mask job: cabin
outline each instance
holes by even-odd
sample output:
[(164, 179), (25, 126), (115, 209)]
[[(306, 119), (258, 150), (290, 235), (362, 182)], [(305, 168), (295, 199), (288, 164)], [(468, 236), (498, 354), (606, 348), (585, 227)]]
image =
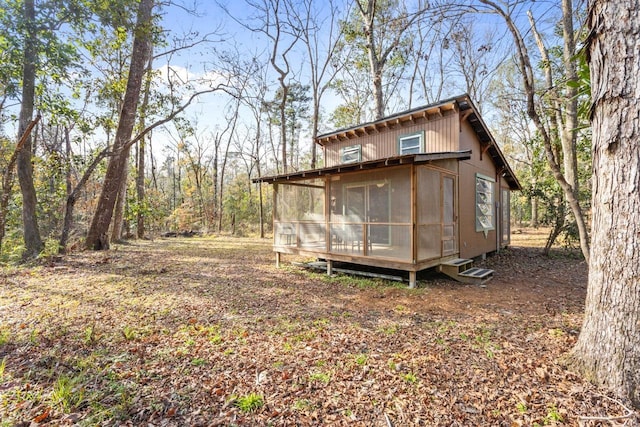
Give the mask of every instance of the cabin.
[(321, 168), (259, 178), (254, 181), (272, 184), (274, 193), (273, 226), (276, 263), (280, 264), (282, 254), (310, 255), (326, 261), (327, 273), (331, 275), (334, 263), (339, 262), (397, 270), (408, 272), (410, 287), (416, 286), (416, 272), (434, 267), (457, 280), (472, 282), (487, 280), (493, 271), (469, 267), (474, 259), (499, 250), (510, 243), (510, 192), (522, 188), (468, 94), (453, 98), (400, 113), (375, 121), (321, 135), (316, 141), (324, 152), (325, 165)]

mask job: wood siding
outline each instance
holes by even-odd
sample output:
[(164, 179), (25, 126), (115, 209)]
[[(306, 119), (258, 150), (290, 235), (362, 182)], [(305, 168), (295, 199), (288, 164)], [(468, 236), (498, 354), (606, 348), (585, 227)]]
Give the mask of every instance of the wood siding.
[(486, 233), (476, 231), (476, 173), (496, 179), (496, 168), (488, 153), (481, 154), (482, 148), (476, 135), (468, 123), (463, 122), (460, 136), (460, 150), (472, 150), (471, 159), (460, 162), (459, 193), (460, 208), (459, 213), (460, 258), (473, 258), (498, 250), (497, 233), (497, 224), (499, 212), (496, 208), (496, 204), (500, 199), (500, 179), (496, 180), (493, 187), (493, 200), (494, 212), (493, 223), (495, 228)]
[(423, 131), (425, 135), (425, 153), (451, 152), (459, 150), (459, 142), (460, 126), (458, 113), (453, 111), (441, 117), (420, 120), (413, 123), (408, 123), (392, 128), (382, 129), (377, 133), (372, 133), (332, 143), (325, 146), (325, 167), (331, 167), (341, 164), (341, 150), (346, 147), (358, 144), (362, 145), (362, 161), (366, 161), (389, 158), (399, 155), (398, 148), (398, 138), (402, 135)]

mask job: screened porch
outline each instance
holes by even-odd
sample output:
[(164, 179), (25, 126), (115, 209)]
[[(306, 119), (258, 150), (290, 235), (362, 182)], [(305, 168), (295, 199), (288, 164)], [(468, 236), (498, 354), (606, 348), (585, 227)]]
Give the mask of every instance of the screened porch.
[[(348, 257), (367, 257), (412, 263), (414, 259), (412, 231), (412, 167), (408, 166), (383, 168), (379, 171), (352, 173), (275, 184), (274, 237), (276, 250), (287, 252), (301, 251), (333, 254)], [(425, 224), (421, 229), (421, 234), (435, 232), (434, 238), (437, 242), (437, 256), (440, 256), (441, 224), (438, 208), (438, 218), (435, 224)], [(435, 256), (430, 249), (420, 251), (422, 255)], [(427, 243), (426, 247), (435, 246)], [(438, 180), (438, 197), (440, 184)]]

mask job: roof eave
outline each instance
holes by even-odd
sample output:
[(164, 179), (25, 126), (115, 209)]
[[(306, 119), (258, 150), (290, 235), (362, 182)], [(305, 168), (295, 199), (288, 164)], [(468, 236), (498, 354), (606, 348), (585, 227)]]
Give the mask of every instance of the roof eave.
[(389, 167), (415, 163), (418, 164), (441, 160), (467, 160), (471, 158), (471, 150), (466, 151), (431, 153), (425, 153), (405, 155), (362, 162), (343, 164), (335, 166), (302, 171), (284, 174), (260, 177), (252, 179), (253, 183), (264, 182), (271, 183), (271, 184), (297, 180), (318, 178), (324, 176), (377, 168), (384, 167)]

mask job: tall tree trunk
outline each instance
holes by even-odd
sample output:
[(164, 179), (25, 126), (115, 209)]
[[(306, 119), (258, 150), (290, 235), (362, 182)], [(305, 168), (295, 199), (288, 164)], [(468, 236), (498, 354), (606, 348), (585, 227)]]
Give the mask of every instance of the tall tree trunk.
[(218, 200), (219, 204), (218, 209), (218, 233), (222, 231), (224, 208), (224, 186), (226, 166), (232, 139), (235, 132), (235, 128), (237, 124), (239, 113), (238, 115), (241, 100), (236, 98), (235, 110), (230, 123), (224, 133), (229, 129), (229, 134), (221, 169), (219, 173), (220, 175), (220, 180), (218, 194)]
[[(567, 181), (572, 187), (575, 197), (579, 198), (579, 185), (576, 144), (577, 140), (578, 116), (578, 88), (573, 84), (565, 85), (564, 96), (562, 96), (565, 109), (564, 122), (564, 126), (562, 126), (561, 138), (563, 149), (564, 170)], [(563, 62), (566, 81), (573, 83), (577, 82), (576, 53), (575, 37), (573, 23), (573, 12), (572, 0), (562, 0), (563, 18)]]
[(538, 228), (539, 224), (538, 213), (538, 197), (534, 195), (534, 196), (531, 197), (531, 221), (530, 226), (534, 228)]
[[(141, 239), (144, 238), (145, 230), (145, 211), (144, 206), (146, 202), (145, 199), (145, 153), (146, 137), (144, 137), (138, 142), (137, 159), (136, 191), (138, 210), (136, 217), (136, 227), (137, 237)], [(141, 106), (140, 129), (144, 129), (149, 101), (152, 78), (151, 73), (153, 69), (153, 45), (149, 50), (149, 56), (147, 64), (147, 77), (145, 83), (142, 107)]]
[(141, 0), (138, 13), (127, 85), (114, 141), (113, 150), (113, 156), (110, 158), (98, 204), (87, 237), (86, 244), (87, 248), (96, 250), (109, 249), (108, 233), (118, 192), (124, 177), (129, 151), (128, 147), (135, 121), (138, 103), (144, 74), (152, 40), (152, 12), (154, 5), (154, 0)]
[(583, 327), (571, 357), (574, 366), (588, 378), (630, 400), (636, 409), (640, 409), (640, 280), (640, 218), (638, 214), (640, 210), (640, 157), (637, 152), (640, 138), (640, 105), (637, 101), (637, 92), (640, 85), (640, 58), (635, 54), (640, 40), (640, 1), (595, 0), (590, 4), (588, 20), (591, 31), (587, 44), (588, 59), (591, 73), (593, 150), (593, 193), (592, 254), (589, 265), (589, 278)]
[(372, 89), (374, 97), (375, 107), (375, 119), (377, 120), (384, 117), (385, 106), (382, 85), (382, 72), (385, 64), (384, 58), (379, 58), (375, 37), (374, 18), (375, 20), (375, 1), (367, 1), (365, 8), (359, 1), (357, 2), (365, 27), (365, 32), (367, 40), (367, 49), (372, 85)]
[[(18, 153), (17, 160), (17, 173), (22, 195), (22, 214), (25, 250), (23, 254), (24, 259), (34, 258), (43, 250), (44, 246), (40, 236), (37, 218), (37, 199), (33, 179), (32, 150), (32, 138), (29, 132), (22, 148)], [(24, 16), (26, 29), (23, 64), (22, 98), (19, 119), (18, 135), (23, 135), (32, 120), (35, 100), (35, 88), (37, 53), (37, 45), (34, 0), (24, 0)]]
[(283, 170), (284, 174), (288, 172), (287, 155), (287, 136), (286, 117), (285, 113), (289, 87), (284, 81), (285, 74), (280, 78), (282, 93), (282, 99), (279, 106), (280, 119), (281, 145), (282, 154)]
[(138, 210), (136, 214), (136, 232), (137, 238), (142, 239), (145, 235), (145, 209), (143, 208), (146, 202), (145, 199), (145, 153), (146, 137), (141, 139), (138, 144), (137, 161), (136, 191), (138, 207)]
[[(257, 124), (256, 139), (256, 143), (255, 158), (256, 166), (258, 177), (262, 176), (260, 164), (260, 144), (262, 137), (261, 129), (259, 121), (260, 121), (260, 109), (256, 119)], [(264, 238), (264, 213), (262, 188), (262, 184), (261, 182), (258, 183), (259, 201), (259, 222), (260, 238)], [(314, 147), (315, 145), (315, 137), (314, 139)], [(314, 158), (311, 162), (315, 162)], [(314, 168), (315, 164), (311, 167)]]
[(117, 192), (117, 197), (112, 220), (112, 226), (111, 241), (120, 241), (123, 237), (123, 229), (125, 226), (125, 212), (127, 193), (129, 169), (129, 161), (130, 149), (126, 149), (127, 154), (125, 160), (125, 165), (120, 182), (120, 187)]
[(41, 117), (39, 114), (28, 126), (18, 142), (2, 176), (2, 192), (0, 198), (0, 253), (2, 248), (2, 243), (5, 235), (6, 219), (8, 212), (8, 204), (11, 196), (13, 183), (13, 173), (17, 158), (27, 139), (30, 135), (35, 125), (37, 124)]
[(224, 204), (224, 184), (226, 168), (227, 161), (229, 150), (231, 143), (231, 139), (232, 135), (230, 135), (228, 140), (226, 149), (220, 172), (219, 194), (218, 204), (219, 202), (218, 210), (219, 214), (218, 219), (218, 234), (222, 231), (223, 220)]
[(214, 140), (214, 152), (212, 177), (213, 193), (213, 216), (212, 229), (214, 223), (219, 217), (221, 214), (219, 210), (219, 169), (218, 165), (219, 163), (219, 159), (220, 145), (222, 137), (218, 134), (216, 134)]

